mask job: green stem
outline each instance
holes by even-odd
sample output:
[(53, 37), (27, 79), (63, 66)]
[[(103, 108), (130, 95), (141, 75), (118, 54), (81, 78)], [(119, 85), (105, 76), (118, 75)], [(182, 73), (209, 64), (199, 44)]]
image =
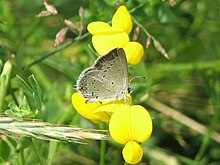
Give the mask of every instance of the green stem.
[(152, 40), (156, 40), (147, 30), (146, 28), (133, 17), (132, 18), (132, 19), (136, 25), (140, 27), (144, 32), (147, 36), (152, 38)]
[(36, 142), (34, 138), (31, 138), (33, 145), (34, 150), (38, 158), (41, 165), (44, 165), (43, 160), (43, 159), (39, 153), (36, 147), (36, 145), (37, 147)]
[(105, 159), (106, 145), (106, 141), (102, 140), (101, 142), (100, 155), (100, 165), (105, 165)]
[(21, 161), (22, 165), (25, 164), (24, 153), (24, 151), (23, 148), (20, 152)]
[[(156, 72), (171, 72), (169, 71), (176, 72), (180, 72), (189, 71), (197, 69), (202, 70), (200, 69), (217, 68), (219, 65), (220, 67), (220, 60), (214, 60), (210, 61), (205, 61), (199, 62), (187, 63), (171, 64), (170, 63), (166, 64), (160, 64), (155, 67), (152, 66), (152, 70), (154, 70), (154, 74)], [(150, 70), (149, 73), (151, 73)]]
[(61, 51), (62, 50), (66, 48), (76, 41), (82, 40), (82, 39), (86, 38), (89, 34), (90, 33), (85, 33), (84, 35), (77, 37), (67, 42), (59, 47), (53, 51), (46, 54), (36, 59), (29, 64), (24, 68), (24, 71), (31, 67), (32, 66), (42, 61), (51, 56), (56, 54), (56, 53)]
[(146, 0), (148, 1), (145, 1), (136, 6), (130, 10), (128, 11), (131, 13), (135, 12), (137, 10), (143, 6), (147, 3), (151, 2), (149, 1), (151, 0)]
[[(100, 163), (98, 164), (103, 165), (105, 165), (105, 160), (106, 146), (106, 141), (105, 140), (101, 140), (100, 153)], [(100, 126), (100, 128), (104, 130), (105, 128), (106, 130), (106, 124), (102, 123)]]
[(135, 23), (137, 25), (141, 28), (148, 37), (153, 40), (154, 46), (157, 50), (158, 51), (165, 57), (168, 59), (169, 59), (169, 57), (167, 53), (163, 47), (160, 43), (160, 42), (157, 41), (156, 38), (149, 33), (146, 28), (133, 17), (132, 18), (132, 19)]
[(57, 147), (57, 144), (59, 143), (51, 141), (50, 140), (49, 151), (47, 162), (47, 165), (51, 165), (52, 163), (52, 161), (54, 157)]
[[(163, 113), (164, 115), (168, 116), (173, 119), (186, 126), (194, 130), (203, 135), (205, 135), (209, 133), (208, 131), (209, 131), (205, 125), (203, 125), (196, 121), (181, 113), (177, 110), (169, 107), (152, 98), (150, 99), (148, 99), (146, 103), (147, 103), (147, 105), (153, 108), (158, 111)], [(219, 143), (220, 143), (220, 134), (218, 132), (212, 131), (210, 138), (215, 141)]]

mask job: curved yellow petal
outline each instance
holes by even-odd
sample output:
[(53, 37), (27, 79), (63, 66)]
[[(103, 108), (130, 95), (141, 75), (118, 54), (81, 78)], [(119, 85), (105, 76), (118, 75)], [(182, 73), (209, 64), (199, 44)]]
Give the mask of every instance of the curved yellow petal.
[(94, 35), (109, 35), (118, 33), (122, 33), (125, 32), (121, 29), (116, 27), (112, 27), (100, 28), (96, 28), (95, 30), (95, 27), (88, 26), (87, 28), (88, 28), (90, 33)]
[(134, 130), (132, 130), (132, 133), (131, 137), (134, 141), (141, 142), (141, 143), (145, 141), (151, 136), (153, 128), (152, 119), (150, 115), (147, 110), (143, 107), (139, 105), (133, 105), (135, 106), (131, 106), (131, 117), (132, 115), (131, 124), (132, 128), (137, 128)]
[(115, 110), (111, 117), (110, 121), (109, 122), (109, 128), (110, 134), (115, 141), (119, 143), (124, 144), (128, 142), (129, 141), (143, 142), (147, 140), (150, 136), (152, 132), (152, 121), (151, 117), (148, 112), (145, 108), (139, 105), (134, 105), (132, 106), (121, 106), (116, 109)]
[(112, 27), (118, 27), (122, 29), (128, 34), (131, 32), (132, 28), (132, 22), (131, 17), (126, 7), (124, 6), (120, 6), (117, 10), (113, 16), (112, 21)]
[(108, 122), (109, 120), (109, 115), (108, 115), (104, 112), (98, 112), (94, 111), (102, 104), (99, 102), (85, 103), (86, 99), (79, 93), (74, 93), (71, 98), (72, 102), (73, 105), (77, 112), (84, 117), (94, 122), (94, 123), (103, 122)]
[(125, 32), (123, 31), (119, 28), (115, 27), (111, 27), (103, 29), (99, 31), (94, 35), (98, 34), (99, 36), (99, 34), (102, 35), (108, 35), (120, 33), (121, 33)]
[(131, 105), (131, 97), (127, 97), (127, 98), (126, 102), (123, 98), (122, 100), (106, 101), (102, 102), (102, 105), (97, 108), (96, 108), (95, 112), (105, 112), (111, 115), (112, 114), (114, 113), (114, 110), (118, 108), (118, 107)]
[(142, 45), (137, 42), (131, 42), (127, 43), (124, 47), (124, 49), (127, 59), (128, 63), (134, 65), (139, 63), (143, 57), (144, 53), (144, 50)]
[(100, 21), (94, 21), (96, 22), (92, 22), (88, 24), (87, 29), (91, 34), (95, 34), (101, 31), (102, 31), (107, 28), (112, 27), (110, 25), (104, 22)]
[(112, 104), (115, 105), (113, 104), (118, 104), (131, 105), (132, 103), (132, 99), (131, 94), (127, 94), (126, 97), (127, 98), (122, 98), (121, 100), (115, 99), (111, 99), (102, 101), (102, 105)]
[(105, 104), (107, 105), (103, 105), (97, 108), (96, 108), (95, 112), (99, 112), (106, 113), (107, 116), (108, 114), (108, 120), (106, 117), (106, 121), (109, 121), (111, 116), (114, 112), (115, 109), (119, 107), (125, 105), (123, 104)]
[(111, 34), (101, 35), (93, 35), (92, 40), (93, 45), (96, 51), (101, 55), (105, 54), (114, 48), (119, 47), (123, 47), (129, 42), (129, 38), (127, 34), (124, 32), (120, 33)]
[(124, 146), (124, 147), (122, 151), (123, 157), (126, 162), (130, 164), (136, 164), (141, 160), (143, 155), (143, 151), (142, 147), (138, 144), (136, 143), (138, 142), (130, 141)]
[[(95, 111), (96, 113), (99, 112), (105, 113), (107, 115), (105, 119), (105, 122), (108, 122), (111, 116), (114, 112), (114, 110), (121, 106), (130, 105), (132, 104), (132, 99), (130, 94), (127, 94), (126, 99), (125, 101), (125, 99), (117, 100), (114, 99), (113, 101), (113, 99), (105, 101), (102, 101), (102, 105), (96, 108)], [(103, 117), (102, 119), (104, 119)]]

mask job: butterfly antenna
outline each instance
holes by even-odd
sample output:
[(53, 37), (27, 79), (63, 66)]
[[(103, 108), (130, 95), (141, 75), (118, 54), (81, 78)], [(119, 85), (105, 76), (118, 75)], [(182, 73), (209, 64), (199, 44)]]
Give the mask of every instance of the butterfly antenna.
[(141, 78), (145, 79), (145, 77), (143, 76), (135, 76), (131, 78), (129, 82), (129, 85), (134, 79), (138, 79)]

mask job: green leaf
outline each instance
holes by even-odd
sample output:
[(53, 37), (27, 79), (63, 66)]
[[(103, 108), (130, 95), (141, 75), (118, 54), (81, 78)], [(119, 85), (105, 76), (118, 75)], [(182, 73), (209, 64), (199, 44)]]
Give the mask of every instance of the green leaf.
[(48, 159), (47, 162), (48, 160), (48, 165), (52, 164), (52, 161), (54, 157), (57, 147), (57, 142), (51, 141), (50, 140), (49, 151), (48, 155)]
[(29, 76), (28, 80), (29, 80), (30, 85), (24, 81), (21, 77), (17, 75), (17, 77), (18, 79), (25, 96), (26, 96), (27, 101), (30, 107), (31, 111), (36, 112), (36, 111), (40, 111), (42, 106), (41, 91), (40, 87), (38, 83), (34, 77), (33, 75)]
[(0, 76), (0, 109), (1, 111), (2, 107), (7, 91), (9, 82), (12, 69), (12, 64), (11, 60), (9, 60), (5, 62), (3, 70)]
[(19, 76), (17, 75), (16, 77), (18, 78), (19, 82), (24, 93), (31, 109), (33, 111), (35, 111), (34, 98), (33, 99), (34, 95), (33, 97), (33, 91), (29, 85)]
[(20, 105), (19, 106), (19, 107), (13, 103), (11, 103), (8, 105), (10, 109), (5, 110), (5, 112), (4, 112), (7, 116), (12, 117), (21, 118), (25, 117), (26, 118), (31, 118), (35, 116), (38, 111), (35, 111), (35, 113), (31, 111), (25, 96), (24, 96)]
[(2, 139), (0, 139), (0, 158), (1, 156), (3, 160), (4, 159), (6, 162), (8, 160), (10, 153), (10, 149), (6, 142)]
[(28, 77), (31, 87), (34, 93), (33, 93), (35, 101), (35, 105), (37, 110), (41, 110), (42, 104), (41, 94), (41, 90), (39, 85), (34, 76), (35, 75), (32, 75)]

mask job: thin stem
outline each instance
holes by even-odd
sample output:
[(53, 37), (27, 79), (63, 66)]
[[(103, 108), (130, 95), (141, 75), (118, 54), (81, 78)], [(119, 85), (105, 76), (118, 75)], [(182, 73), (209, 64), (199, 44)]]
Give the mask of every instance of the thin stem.
[(54, 157), (57, 147), (58, 142), (57, 144), (57, 142), (50, 141), (49, 147), (49, 151), (47, 161), (47, 165), (51, 165), (52, 163), (52, 161)]
[(38, 158), (41, 165), (45, 164), (43, 163), (43, 159), (40, 155), (36, 147), (36, 143), (34, 138), (31, 138), (31, 142), (32, 140), (34, 150)]
[(101, 142), (100, 155), (100, 165), (105, 165), (105, 159), (106, 145), (106, 141), (102, 140)]
[[(205, 135), (209, 133), (208, 131), (209, 131), (206, 126), (194, 120), (183, 114), (179, 112), (175, 109), (169, 107), (152, 98), (147, 100), (147, 105), (148, 105), (158, 111), (163, 113), (165, 115), (170, 117), (174, 119), (180, 123), (194, 130), (203, 135)], [(210, 138), (219, 143), (220, 143), (220, 134), (217, 132), (213, 131), (210, 136)]]
[(149, 1), (151, 0), (147, 0), (143, 2), (138, 5), (130, 10), (128, 11), (131, 13), (135, 12), (137, 10), (143, 6), (147, 3), (151, 2)]
[(21, 161), (22, 165), (25, 164), (24, 153), (24, 151), (23, 148), (20, 152)]
[[(217, 68), (220, 64), (220, 60), (212, 60), (210, 61), (204, 61), (196, 63), (196, 62), (191, 63), (187, 63), (171, 64), (170, 63), (164, 64), (160, 64), (156, 66), (158, 67), (152, 67), (152, 70), (154, 70), (154, 72), (151, 72), (155, 74), (157, 72), (171, 72), (169, 71), (176, 72), (184, 72), (196, 69), (199, 70), (211, 68)], [(149, 73), (151, 73), (150, 70)]]
[(61, 51), (69, 46), (76, 41), (82, 40), (82, 39), (86, 38), (89, 34), (90, 33), (85, 33), (84, 35), (77, 37), (67, 42), (59, 47), (53, 51), (46, 54), (36, 59), (29, 64), (24, 68), (24, 71), (31, 67), (32, 66), (42, 61), (51, 56), (56, 54), (56, 53)]
[(136, 25), (140, 27), (144, 32), (146, 35), (152, 38), (152, 40), (157, 40), (154, 38), (155, 37), (151, 35), (144, 26), (137, 21), (133, 16), (132, 19)]
[[(167, 53), (160, 43), (161, 42), (159, 42), (154, 38), (155, 37), (151, 35), (144, 26), (137, 21), (133, 16), (132, 19), (135, 23), (137, 25), (141, 28), (148, 37), (148, 38), (153, 40), (154, 46), (157, 50), (158, 51), (166, 58), (169, 59), (168, 53)], [(150, 39), (149, 42), (150, 44)], [(148, 42), (147, 43), (148, 45)]]
[[(101, 140), (100, 155), (100, 163), (98, 164), (103, 165), (105, 165), (105, 160), (106, 146), (106, 141), (105, 140)], [(106, 125), (104, 124), (102, 124), (100, 125), (101, 129), (105, 129), (106, 127)]]

